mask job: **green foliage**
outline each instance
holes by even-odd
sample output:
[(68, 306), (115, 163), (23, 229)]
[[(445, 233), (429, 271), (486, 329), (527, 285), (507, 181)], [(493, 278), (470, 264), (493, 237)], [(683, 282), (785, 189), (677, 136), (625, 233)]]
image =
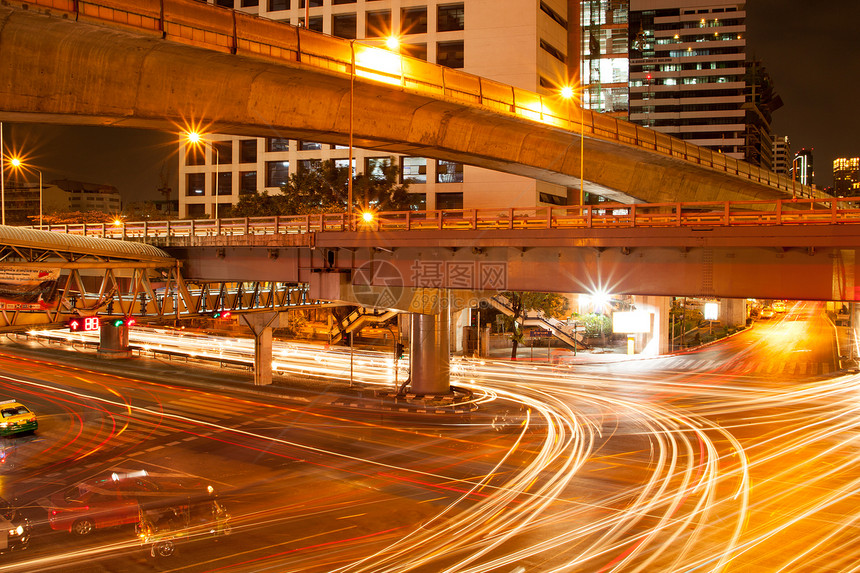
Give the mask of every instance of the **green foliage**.
[(602, 335), (612, 335), (612, 323), (610, 317), (605, 315), (594, 313), (590, 313), (582, 315), (578, 318), (578, 322), (584, 327), (584, 336), (591, 338), (595, 338)]
[(505, 316), (503, 320), (503, 326), (505, 330), (511, 332), (512, 348), (512, 358), (516, 358), (517, 346), (523, 343), (524, 336), (521, 321), (527, 311), (542, 311), (546, 316), (561, 319), (566, 318), (569, 313), (569, 303), (567, 299), (558, 293), (547, 293), (507, 291), (501, 294), (509, 301), (513, 311), (513, 316)]
[[(233, 210), (233, 216), (248, 217), (282, 215), (302, 215), (344, 211), (348, 200), (349, 168), (337, 167), (333, 160), (325, 160), (313, 169), (302, 169), (290, 174), (287, 184), (275, 195), (257, 192), (243, 194)], [(395, 164), (382, 168), (382, 177), (360, 174), (353, 178), (353, 201), (355, 210), (363, 210), (367, 208), (379, 211), (412, 210), (407, 184), (398, 184), (399, 169)]]
[(269, 195), (265, 192), (254, 191), (253, 193), (242, 194), (237, 204), (233, 206), (232, 213), (233, 217), (258, 217), (280, 215), (286, 214), (284, 211), (284, 199), (283, 195)]

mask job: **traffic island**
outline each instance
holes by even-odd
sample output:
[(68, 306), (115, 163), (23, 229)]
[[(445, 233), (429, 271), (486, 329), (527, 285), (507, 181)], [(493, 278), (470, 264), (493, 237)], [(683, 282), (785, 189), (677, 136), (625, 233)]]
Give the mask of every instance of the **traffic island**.
[(461, 422), (463, 417), (467, 417), (473, 412), (477, 410), (477, 406), (470, 391), (452, 386), (450, 393), (437, 395), (429, 394), (399, 393), (394, 390), (376, 390), (370, 395), (351, 397), (342, 397), (332, 402), (332, 405), (378, 411), (383, 414), (449, 416), (456, 416)]

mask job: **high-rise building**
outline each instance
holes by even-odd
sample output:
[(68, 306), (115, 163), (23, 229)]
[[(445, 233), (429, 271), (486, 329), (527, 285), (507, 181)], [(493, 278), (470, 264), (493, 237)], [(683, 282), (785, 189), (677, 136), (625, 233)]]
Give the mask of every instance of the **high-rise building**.
[(850, 158), (843, 158), (838, 158), (833, 161), (833, 176), (834, 186), (833, 195), (841, 197), (852, 197), (860, 195), (860, 158), (856, 157)]
[(579, 0), (579, 10), (581, 63), (580, 72), (581, 82), (585, 87), (583, 97), (586, 107), (593, 110), (628, 119), (628, 88), (629, 73), (628, 50), (628, 24), (629, 0)]
[(579, 75), (586, 86), (585, 105), (591, 109), (615, 115), (625, 115), (631, 121), (772, 170), (771, 113), (783, 104), (775, 93), (769, 76), (759, 62), (747, 60), (745, 38), (745, 3), (731, 0), (579, 0), (581, 35), (579, 42), (582, 56)]
[(745, 22), (744, 4), (733, 0), (630, 0), (629, 28), (630, 42), (630, 120), (698, 145), (714, 149), (740, 160), (745, 159), (747, 102)]
[[(327, 34), (382, 46), (387, 35), (400, 36), (400, 49), (408, 55), (489, 78), (527, 90), (546, 94), (557, 93), (572, 75), (568, 71), (569, 62), (575, 66), (579, 56), (568, 57), (569, 29), (568, 4), (575, 5), (578, 0), (422, 0), (310, 0), (306, 8), (304, 1), (276, 0), (213, 0), (218, 5), (302, 26), (308, 13), (308, 28)], [(198, 152), (180, 143), (179, 195), (181, 216), (200, 217), (214, 214), (215, 193), (217, 188), (219, 216), (225, 216), (243, 193), (257, 191), (276, 192), (297, 169), (310, 168), (328, 158), (340, 166), (348, 167), (348, 149), (344, 146), (286, 139), (276, 132), (260, 133), (260, 137), (206, 136), (211, 143)], [(373, 172), (381, 163), (394, 162), (399, 165), (402, 179), (409, 182), (415, 205), (429, 209), (484, 207), (490, 205), (525, 207), (568, 203), (568, 189), (561, 186), (448, 161), (390, 155), (357, 149), (354, 154), (353, 172), (360, 173)]]
[(791, 177), (804, 185), (814, 186), (814, 172), (813, 149), (801, 148), (795, 155), (792, 164)]
[(791, 176), (792, 160), (790, 141), (788, 136), (774, 136), (772, 146), (773, 166), (772, 171), (780, 175)]

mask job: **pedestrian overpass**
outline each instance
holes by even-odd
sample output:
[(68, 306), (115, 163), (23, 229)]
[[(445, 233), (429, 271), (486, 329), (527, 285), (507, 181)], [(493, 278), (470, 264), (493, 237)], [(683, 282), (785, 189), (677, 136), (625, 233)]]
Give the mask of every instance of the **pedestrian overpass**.
[(555, 95), (541, 95), (403, 55), (191, 0), (6, 0), (0, 10), (0, 121), (108, 125), (179, 131), (203, 125), (207, 131), (234, 135), (287, 137), (345, 145), (353, 139), (356, 147), (454, 161), (540, 179), (624, 202), (711, 201), (819, 197), (820, 192), (770, 172), (631, 123), (581, 109)]

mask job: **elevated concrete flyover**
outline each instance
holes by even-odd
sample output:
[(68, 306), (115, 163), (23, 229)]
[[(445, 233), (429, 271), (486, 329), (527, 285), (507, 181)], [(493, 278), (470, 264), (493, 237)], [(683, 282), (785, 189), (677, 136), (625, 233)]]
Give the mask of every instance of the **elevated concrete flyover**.
[(199, 280), (258, 280), (310, 284), (310, 298), (347, 301), (371, 307), (430, 312), (437, 289), (468, 291), (463, 297), (486, 297), (505, 290), (532, 291), (587, 292), (603, 289), (617, 294), (860, 301), (855, 281), (857, 252), (860, 247), (860, 212), (858, 198), (766, 202), (646, 204), (518, 209), (493, 209), (382, 213), (350, 232), (346, 213), (288, 217), (128, 223), (119, 228), (99, 225), (70, 225), (57, 231), (119, 237), (156, 244), (184, 262), (184, 275)]
[(355, 109), (353, 132), (356, 147), (456, 161), (540, 179), (573, 188), (580, 187), (580, 132), (584, 133), (585, 190), (623, 202), (700, 201), (810, 197), (818, 192), (788, 179), (657, 132), (572, 106), (555, 96), (533, 93), (398, 54), (190, 0), (7, 0), (0, 9), (0, 120), (124, 126), (177, 131), (198, 121), (210, 132), (254, 136), (273, 135), (345, 145), (350, 137), (350, 108)]

